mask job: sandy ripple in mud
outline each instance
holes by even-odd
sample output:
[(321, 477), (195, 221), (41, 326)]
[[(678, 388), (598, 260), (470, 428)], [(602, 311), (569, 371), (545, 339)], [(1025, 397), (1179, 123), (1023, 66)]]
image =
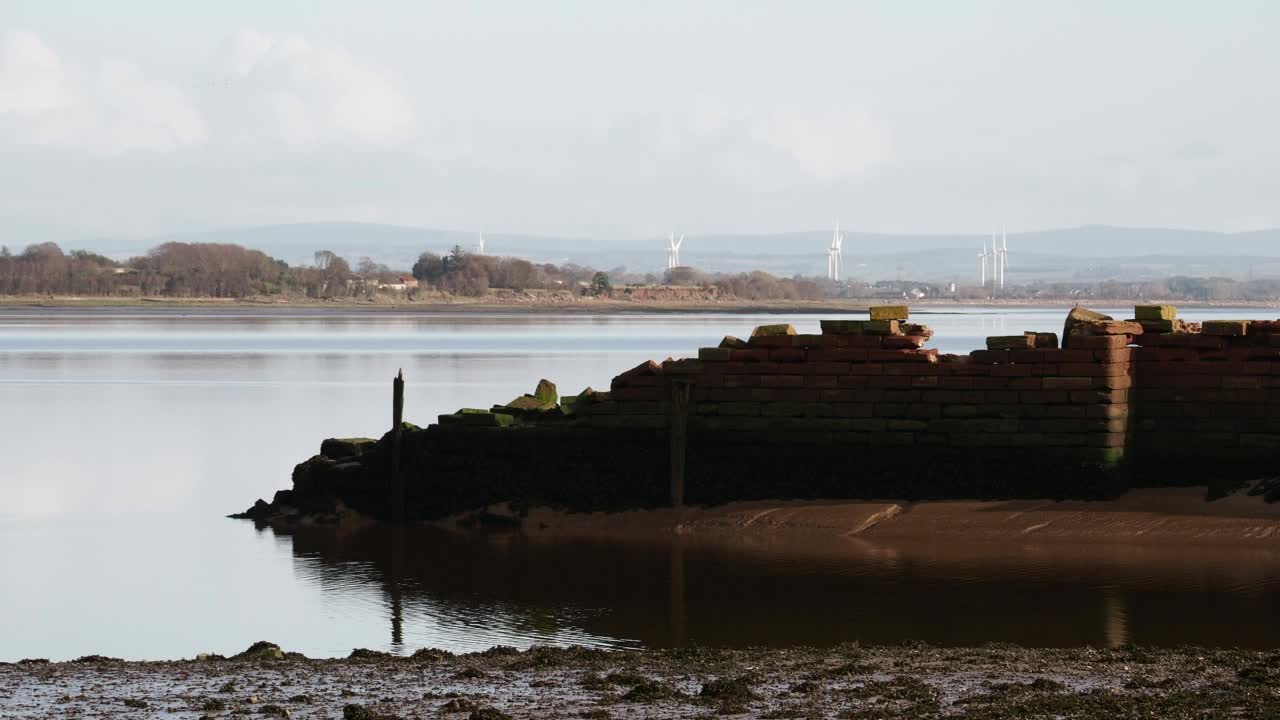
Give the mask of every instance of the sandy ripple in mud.
[(1008, 647), (954, 649), (914, 646), (862, 648), (846, 646), (829, 650), (803, 649), (744, 651), (694, 649), (634, 652), (539, 648), (524, 652), (501, 648), (466, 656), (425, 650), (408, 659), (360, 650), (347, 660), (213, 660), (166, 662), (129, 662), (95, 659), (66, 663), (27, 662), (0, 665), (0, 718), (191, 718), (274, 717), (379, 720), (440, 717), (491, 720), (506, 718), (678, 718), (701, 717), (797, 718), (1062, 717), (1271, 717), (1280, 712), (1280, 652), (1194, 649), (1036, 650)]

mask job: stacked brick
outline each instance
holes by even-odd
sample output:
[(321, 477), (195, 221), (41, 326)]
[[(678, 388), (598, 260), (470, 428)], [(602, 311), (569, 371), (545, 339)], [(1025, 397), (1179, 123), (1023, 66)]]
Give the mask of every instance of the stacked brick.
[(1191, 456), (1198, 460), (1237, 461), (1270, 457), (1280, 448), (1280, 320), (1218, 320), (1195, 325), (1177, 320), (1173, 312), (1166, 312), (1160, 332), (1149, 332), (1137, 339), (1136, 401), (1139, 409), (1133, 441), (1135, 451), (1153, 458), (1175, 458)]
[(1115, 320), (1081, 310), (1077, 321), (1069, 321), (1061, 348), (1056, 334), (1035, 332), (988, 338), (987, 348), (964, 355), (945, 355), (927, 346), (932, 330), (909, 321), (907, 308), (876, 309), (868, 320), (822, 320), (822, 334), (798, 334), (791, 325), (761, 326), (746, 341), (727, 336), (718, 347), (701, 348), (697, 357), (644, 363), (614, 378), (609, 392), (578, 401), (572, 424), (600, 428), (666, 429), (675, 386), (689, 386), (689, 430), (723, 443), (743, 445), (764, 443), (804, 445), (1054, 449), (1107, 465), (1134, 453), (1150, 458), (1188, 454), (1231, 459), (1254, 450), (1280, 451), (1280, 321), (1210, 321), (1200, 324), (1184, 322), (1169, 306), (1140, 306), (1134, 320)]

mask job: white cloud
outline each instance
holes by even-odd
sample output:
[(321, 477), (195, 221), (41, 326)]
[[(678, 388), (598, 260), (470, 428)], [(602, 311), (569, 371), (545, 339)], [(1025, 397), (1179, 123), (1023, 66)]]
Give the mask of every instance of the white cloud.
[(387, 144), (407, 139), (414, 127), (414, 114), (410, 102), (394, 81), (377, 70), (357, 62), (344, 47), (315, 45), (300, 35), (271, 36), (252, 29), (245, 29), (234, 36), (227, 61), (231, 70), (268, 110), (280, 139), (290, 144), (305, 145), (336, 141), (348, 141), (369, 144)]
[(873, 166), (884, 164), (892, 154), (892, 135), (866, 111), (846, 106), (815, 108), (784, 107), (765, 112), (749, 112), (747, 120), (751, 135), (756, 141), (787, 153), (801, 169), (820, 180), (831, 181), (860, 176)]
[(0, 37), (0, 114), (7, 113), (29, 116), (55, 109), (66, 102), (65, 79), (58, 56), (36, 36), (28, 32), (9, 32)]
[(10, 32), (0, 36), (0, 125), (6, 142), (19, 144), (53, 146), (87, 151), (98, 154), (113, 155), (135, 150), (168, 150), (203, 142), (207, 136), (202, 116), (175, 86), (148, 78), (132, 64), (109, 57), (98, 61), (91, 69), (68, 65), (36, 35), (28, 32)]

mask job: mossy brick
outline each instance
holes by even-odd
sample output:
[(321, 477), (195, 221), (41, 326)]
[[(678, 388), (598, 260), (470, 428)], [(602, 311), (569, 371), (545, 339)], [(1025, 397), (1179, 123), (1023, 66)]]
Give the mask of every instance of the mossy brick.
[(988, 336), (986, 339), (986, 348), (989, 350), (1025, 350), (1035, 348), (1035, 339), (1034, 335), (1024, 335), (996, 336)]
[(523, 395), (507, 403), (504, 407), (514, 410), (533, 411), (539, 410), (544, 408), (544, 406), (554, 407), (554, 403), (546, 403), (538, 398), (531, 395)]
[(872, 321), (895, 320), (903, 321), (909, 319), (909, 307), (905, 305), (882, 305), (869, 307), (869, 317)]
[(1177, 316), (1177, 311), (1175, 306), (1169, 305), (1137, 305), (1135, 308), (1135, 317), (1137, 321), (1169, 321), (1174, 320)]
[(887, 319), (881, 320), (868, 320), (864, 328), (863, 334), (867, 335), (886, 336), (893, 336), (902, 335), (901, 331), (899, 321), (894, 319)]
[(793, 325), (789, 324), (772, 324), (758, 326), (753, 329), (751, 337), (791, 336), (796, 335), (796, 331)]
[(559, 398), (556, 384), (544, 378), (539, 381), (533, 394), (536, 398), (544, 403), (556, 403)]
[(721, 341), (718, 347), (722, 349), (746, 349), (748, 345), (746, 341), (740, 339), (734, 336), (726, 335)]
[(863, 320), (820, 320), (821, 332), (825, 335), (861, 335), (866, 325), (867, 321)]
[(1209, 320), (1202, 323), (1202, 333), (1206, 335), (1224, 337), (1231, 337), (1244, 336), (1248, 333), (1249, 320)]
[(1144, 333), (1167, 334), (1178, 332), (1183, 323), (1175, 319), (1165, 319), (1147, 320), (1137, 319), (1136, 321), (1142, 326)]
[(698, 352), (698, 359), (705, 362), (728, 362), (731, 358), (732, 349), (719, 346), (718, 348), (700, 348)]

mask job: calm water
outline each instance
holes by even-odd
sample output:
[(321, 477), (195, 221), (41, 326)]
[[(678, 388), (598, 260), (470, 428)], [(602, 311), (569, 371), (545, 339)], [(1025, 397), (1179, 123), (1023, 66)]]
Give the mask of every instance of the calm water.
[[(1037, 645), (1115, 644), (1121, 642), (1280, 645), (1280, 556), (1270, 551), (1163, 550), (1149, 547), (955, 546), (837, 543), (816, 547), (751, 544), (556, 542), (508, 536), (465, 538), (430, 531), (278, 534), (221, 517), (287, 485), (292, 465), (315, 453), (322, 437), (379, 434), (389, 423), (389, 379), (402, 367), (408, 380), (406, 417), (423, 425), (441, 412), (508, 401), (547, 376), (565, 391), (607, 387), (611, 376), (645, 359), (684, 355), (765, 322), (793, 321), (801, 331), (817, 332), (818, 317), (722, 315), (585, 316), (336, 314), (315, 312), (31, 311), (0, 309), (0, 660), (99, 653), (134, 658), (188, 657), (203, 651), (231, 653), (265, 637), (312, 656), (345, 655), (352, 647), (480, 649), (494, 644), (581, 643), (614, 647), (865, 642), (914, 639), (963, 644), (1001, 640)], [(991, 334), (1060, 329), (1063, 311), (952, 309), (917, 316), (938, 331), (934, 347), (965, 353)], [(1269, 316), (1264, 310), (1186, 313), (1191, 318)]]

